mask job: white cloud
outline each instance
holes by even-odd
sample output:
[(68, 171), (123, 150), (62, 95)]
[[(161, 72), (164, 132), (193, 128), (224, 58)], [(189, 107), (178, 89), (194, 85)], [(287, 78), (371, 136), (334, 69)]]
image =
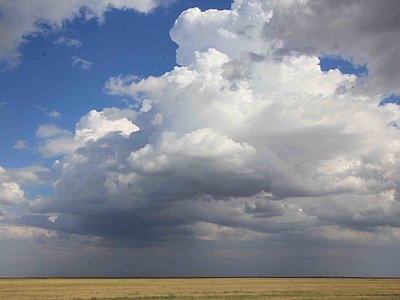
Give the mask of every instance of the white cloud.
[(77, 67), (83, 70), (90, 70), (92, 66), (93, 63), (89, 61), (85, 60), (75, 56), (73, 56), (72, 59), (72, 65)]
[[(182, 65), (187, 65), (192, 62), (196, 51), (204, 51), (210, 48), (214, 48), (232, 58), (238, 58), (247, 51), (257, 53), (268, 50), (270, 46), (262, 41), (262, 29), (265, 23), (269, 21), (273, 15), (271, 8), (273, 4), (268, 1), (235, 1), (232, 6), (232, 10), (219, 11), (215, 10), (202, 11), (197, 8), (189, 9), (182, 13), (180, 17), (176, 20), (174, 25), (170, 32), (171, 39), (179, 45), (177, 52), (177, 62)], [(213, 32), (212, 36), (209, 32)]]
[(0, 240), (10, 239), (15, 240), (44, 239), (42, 238), (48, 239), (56, 237), (56, 233), (55, 232), (42, 229), (35, 227), (18, 226), (8, 225), (0, 225)]
[(59, 45), (66, 45), (68, 47), (74, 47), (78, 48), (82, 46), (82, 43), (79, 41), (75, 39), (72, 39), (64, 37), (61, 37), (54, 41), (54, 44)]
[(21, 190), (20, 185), (14, 182), (4, 182), (0, 184), (0, 204), (11, 205), (18, 205), (22, 204), (26, 202), (26, 200), (24, 197), (24, 192), (25, 191)]
[(40, 125), (35, 134), (36, 134), (37, 137), (42, 139), (55, 137), (56, 136), (71, 136), (72, 134), (71, 132), (64, 129), (62, 129), (53, 124), (50, 124), (46, 125)]
[(101, 112), (98, 112), (94, 110), (90, 111), (87, 115), (81, 118), (80, 122), (76, 125), (75, 132), (75, 136), (76, 138), (85, 142), (92, 140), (96, 140), (102, 137), (111, 132), (117, 132), (121, 135), (127, 137), (133, 132), (137, 131), (140, 129), (129, 120), (130, 117), (134, 116), (133, 112), (128, 111), (128, 114), (123, 110), (113, 109), (106, 109)]
[(58, 156), (70, 153), (76, 150), (80, 145), (79, 141), (76, 140), (70, 137), (64, 137), (60, 136), (62, 137), (57, 137), (52, 139), (48, 139), (43, 142), (41, 146), (40, 145), (38, 149), (40, 153), (46, 157), (51, 157)]
[(13, 148), (16, 149), (20, 150), (23, 149), (29, 148), (29, 143), (27, 141), (23, 140), (17, 140), (14, 144)]
[(51, 171), (47, 168), (37, 165), (32, 165), (21, 168), (3, 169), (5, 168), (0, 167), (0, 182), (12, 182), (16, 183), (20, 185), (24, 184), (28, 184), (39, 185), (51, 182), (52, 180), (52, 176)]
[(50, 30), (55, 31), (61, 29), (65, 21), (70, 20), (82, 16), (87, 19), (95, 18), (103, 23), (105, 12), (112, 8), (124, 10), (125, 9), (133, 9), (142, 13), (147, 13), (154, 9), (155, 7), (172, 2), (168, 0), (103, 0), (96, 1), (84, 0), (72, 0), (65, 2), (54, 4), (53, 0), (32, 0), (28, 2), (21, 0), (16, 0), (12, 1), (4, 1), (0, 2), (0, 10), (2, 17), (0, 20), (0, 60), (4, 61), (8, 64), (8, 68), (14, 68), (19, 64), (22, 58), (18, 48), (28, 41), (30, 36), (37, 35), (44, 31), (42, 24), (46, 24)]
[(137, 131), (139, 128), (130, 121), (135, 117), (135, 112), (126, 110), (121, 110), (114, 108), (109, 108), (99, 112), (93, 110), (85, 116), (81, 118), (80, 122), (75, 126), (75, 133), (60, 128), (55, 125), (41, 125), (36, 132), (36, 136), (43, 141), (39, 149), (42, 154), (49, 157), (72, 153), (78, 148), (91, 141), (95, 141), (105, 136), (110, 133), (114, 132), (120, 135), (127, 137), (133, 132)]
[(38, 105), (32, 105), (35, 107), (39, 109), (45, 114), (50, 117), (56, 118), (60, 118), (61, 117), (61, 113), (55, 110), (50, 110), (46, 107), (42, 107)]

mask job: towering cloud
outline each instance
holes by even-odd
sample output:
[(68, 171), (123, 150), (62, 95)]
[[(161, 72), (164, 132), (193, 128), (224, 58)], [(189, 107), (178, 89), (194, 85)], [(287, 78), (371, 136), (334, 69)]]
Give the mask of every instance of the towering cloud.
[[(139, 79), (133, 75), (111, 78), (104, 87), (109, 94), (129, 96), (138, 110), (105, 109), (101, 112), (93, 111), (83, 117), (71, 135), (51, 126), (39, 128), (37, 135), (45, 140), (40, 152), (46, 155), (62, 155), (53, 165), (59, 176), (53, 186), (55, 194), (32, 201), (30, 214), (16, 220), (20, 225), (36, 227), (61, 233), (99, 237), (98, 246), (157, 247), (171, 249), (177, 244), (195, 244), (216, 255), (215, 249), (238, 257), (288, 255), (295, 249), (300, 256), (319, 255), (320, 249), (361, 245), (398, 244), (400, 236), (399, 172), (400, 160), (399, 123), (400, 109), (394, 104), (379, 106), (384, 91), (393, 92), (397, 90), (383, 71), (386, 63), (395, 62), (396, 32), (384, 37), (388, 50), (386, 57), (357, 42), (373, 43), (369, 31), (390, 29), (384, 20), (376, 23), (361, 20), (361, 11), (372, 13), (371, 2), (343, 1), (333, 4), (328, 1), (284, 1), (236, 0), (227, 11), (190, 9), (182, 13), (171, 30), (171, 37), (179, 46), (177, 53), (177, 67), (161, 76)], [(321, 72), (318, 57), (325, 50), (339, 55), (344, 49), (360, 63), (368, 63), (371, 78), (363, 83), (354, 75), (344, 75), (338, 70)], [(343, 24), (340, 12), (349, 10), (353, 17)], [(383, 1), (381, 14), (391, 1)], [(353, 42), (347, 32), (357, 33)], [(339, 30), (347, 33), (341, 39)]]

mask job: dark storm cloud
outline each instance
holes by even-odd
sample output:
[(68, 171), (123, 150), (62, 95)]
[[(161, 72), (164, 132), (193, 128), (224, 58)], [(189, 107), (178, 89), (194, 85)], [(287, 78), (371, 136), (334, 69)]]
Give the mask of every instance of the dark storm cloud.
[[(354, 195), (360, 194), (373, 195), (398, 188), (392, 165), (375, 162), (374, 157), (386, 152), (373, 142), (374, 131), (365, 127), (371, 118), (380, 126), (390, 117), (371, 112), (356, 98), (353, 106), (349, 106), (346, 97), (351, 97), (352, 77), (337, 73), (321, 74), (312, 58), (308, 60), (295, 54), (289, 61), (269, 61), (267, 53), (259, 52), (263, 47), (256, 30), (269, 34), (275, 32), (285, 43), (278, 51), (299, 52), (338, 51), (346, 48), (358, 50), (353, 33), (360, 44), (368, 42), (372, 26), (361, 18), (362, 14), (368, 14), (375, 9), (372, 3), (312, 1), (305, 5), (294, 2), (276, 15), (281, 18), (264, 25), (270, 15), (268, 6), (245, 3), (235, 26), (228, 22), (227, 13), (206, 15), (222, 26), (215, 38), (216, 48), (197, 53), (188, 67), (177, 68), (162, 76), (138, 80), (134, 76), (112, 78), (106, 85), (108, 93), (132, 96), (141, 108), (139, 113), (112, 109), (102, 112), (91, 112), (80, 122), (75, 136), (66, 141), (79, 141), (79, 146), (56, 162), (54, 166), (61, 174), (54, 184), (54, 195), (31, 204), (31, 212), (47, 215), (23, 217), (22, 224), (73, 234), (99, 236), (107, 240), (133, 241), (139, 244), (184, 238), (217, 240), (230, 235), (234, 240), (241, 229), (246, 238), (266, 234), (279, 235), (278, 240), (290, 240), (295, 236), (305, 236), (309, 239), (347, 238), (343, 228), (358, 229), (363, 226), (397, 228), (393, 206), (389, 206), (390, 214), (380, 213), (391, 199), (382, 198), (376, 206), (366, 207)], [(189, 10), (185, 21), (193, 24), (176, 23), (173, 35), (179, 42), (189, 28), (196, 38), (207, 22), (195, 22), (203, 14), (198, 10)], [(187, 58), (192, 57), (185, 49), (202, 49), (201, 43), (210, 41), (188, 41), (182, 38), (181, 55)], [(340, 230), (318, 233), (321, 226), (338, 226)], [(389, 141), (395, 133), (385, 131), (380, 135)], [(246, 25), (247, 15), (257, 17), (251, 26)], [(364, 167), (359, 158), (373, 162), (372, 166)], [(347, 201), (329, 195), (346, 195)], [(127, 118), (143, 129), (137, 131)], [(57, 219), (50, 221), (48, 214), (57, 214)], [(217, 50), (226, 50), (234, 59)], [(375, 29), (383, 31), (383, 22)], [(51, 138), (43, 148), (51, 146)], [(378, 15), (385, 15), (386, 7)], [(371, 68), (376, 61), (373, 56)]]

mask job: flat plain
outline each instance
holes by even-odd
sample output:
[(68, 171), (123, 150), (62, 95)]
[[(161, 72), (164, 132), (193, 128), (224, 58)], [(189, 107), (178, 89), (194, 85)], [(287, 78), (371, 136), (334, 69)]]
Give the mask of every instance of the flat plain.
[(329, 300), (352, 299), (400, 299), (400, 279), (346, 278), (179, 278), (173, 279), (169, 278), (141, 279), (104, 279), (44, 278), (40, 279), (32, 278), (28, 279), (0, 279), (0, 300), (43, 300), (47, 299), (68, 300), (94, 300), (100, 299), (104, 300), (157, 299), (276, 299), (282, 300), (323, 299)]

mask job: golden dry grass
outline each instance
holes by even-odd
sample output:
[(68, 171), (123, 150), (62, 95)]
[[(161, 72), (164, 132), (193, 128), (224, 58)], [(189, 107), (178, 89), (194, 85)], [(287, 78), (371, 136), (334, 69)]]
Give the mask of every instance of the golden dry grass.
[(0, 299), (27, 300), (35, 300), (56, 299), (60, 300), (83, 299), (188, 299), (276, 299), (284, 300), (295, 299), (325, 299), (329, 300), (352, 299), (400, 299), (400, 279), (365, 279), (319, 278), (293, 278), (289, 279), (277, 278), (190, 279), (53, 279), (0, 279)]

